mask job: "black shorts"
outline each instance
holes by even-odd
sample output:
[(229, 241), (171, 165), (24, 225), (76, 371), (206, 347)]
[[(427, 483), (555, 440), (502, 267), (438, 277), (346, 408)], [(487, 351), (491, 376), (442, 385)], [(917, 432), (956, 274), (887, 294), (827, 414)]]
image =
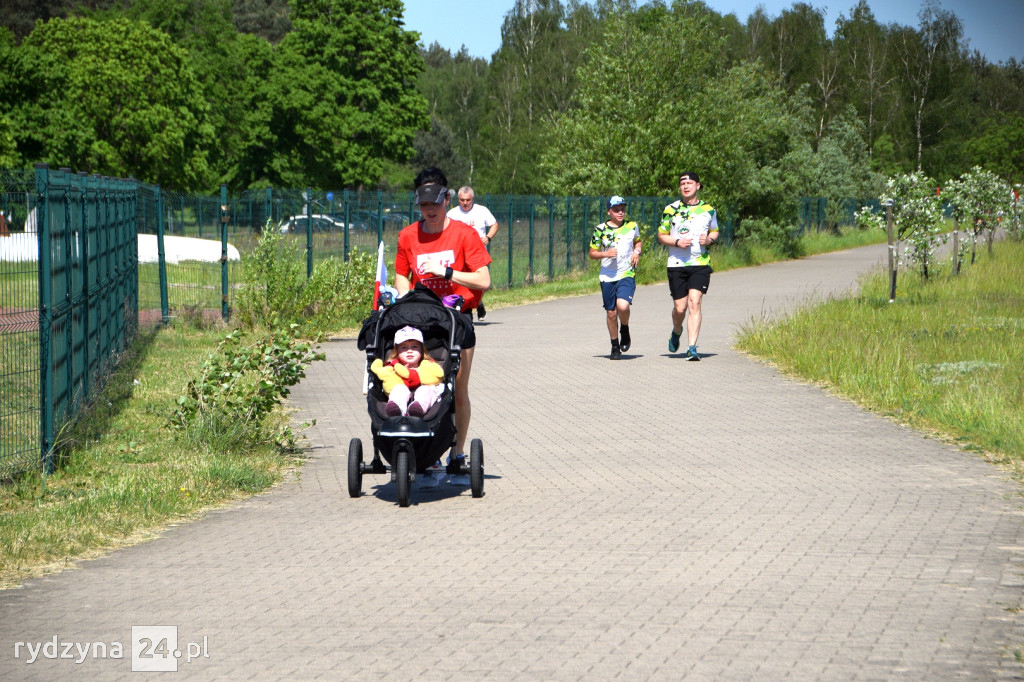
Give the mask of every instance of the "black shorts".
[(464, 331), (462, 346), (463, 349), (476, 347), (476, 339), (475, 330), (472, 318), (472, 311), (462, 311), (457, 317), (457, 320), (463, 325)]
[(710, 276), (713, 271), (710, 265), (701, 265), (697, 266), (687, 266), (667, 268), (669, 285), (671, 297), (675, 300), (686, 298), (690, 289), (697, 289), (706, 295), (710, 282)]

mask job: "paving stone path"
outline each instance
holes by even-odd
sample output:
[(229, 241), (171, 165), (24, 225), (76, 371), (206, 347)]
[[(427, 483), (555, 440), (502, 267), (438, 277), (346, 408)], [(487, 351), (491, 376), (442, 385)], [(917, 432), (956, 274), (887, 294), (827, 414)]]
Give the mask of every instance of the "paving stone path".
[[(756, 315), (778, 313), (805, 299), (849, 290), (859, 274), (883, 260), (882, 246), (715, 274), (706, 303), (699, 364), (666, 353), (670, 303), (666, 284), (643, 287), (637, 292), (632, 321), (633, 347), (620, 362), (611, 362), (598, 294), (494, 311), (481, 326), (472, 384), (473, 436), (484, 439), (487, 480), (483, 499), (445, 484), (435, 491), (413, 489), (413, 506), (400, 508), (388, 477), (365, 476), (363, 498), (350, 500), (345, 489), (349, 439), (360, 436), (369, 450), (369, 422), (361, 392), (362, 356), (351, 339), (326, 343), (327, 361), (315, 364), (292, 398), (298, 419), (316, 418), (308, 461), (296, 477), (272, 491), (163, 533), (162, 537), (0, 594), (0, 680), (131, 679), (132, 626), (176, 626), (178, 674), (192, 679), (583, 680), (1003, 680), (1023, 677), (1012, 651), (1024, 643), (1024, 514), (1018, 487), (997, 467), (767, 368), (729, 348), (739, 326)], [(41, 648), (31, 664), (29, 646), (51, 643), (123, 643), (123, 658), (48, 659)]]

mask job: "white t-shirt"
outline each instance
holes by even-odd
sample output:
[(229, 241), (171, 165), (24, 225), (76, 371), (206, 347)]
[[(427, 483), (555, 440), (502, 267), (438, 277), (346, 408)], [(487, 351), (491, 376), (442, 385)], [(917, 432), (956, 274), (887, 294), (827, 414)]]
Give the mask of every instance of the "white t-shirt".
[(469, 225), (475, 229), (482, 239), (486, 235), (488, 228), (497, 222), (492, 213), (485, 207), (475, 202), (469, 212), (463, 211), (461, 205), (453, 208), (448, 212), (447, 216), (452, 219), (460, 221)]

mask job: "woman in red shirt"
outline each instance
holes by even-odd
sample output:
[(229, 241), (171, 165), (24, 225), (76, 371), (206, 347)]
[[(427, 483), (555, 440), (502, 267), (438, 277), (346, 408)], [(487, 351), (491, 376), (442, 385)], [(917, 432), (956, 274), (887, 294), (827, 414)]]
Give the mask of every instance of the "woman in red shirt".
[[(446, 217), (450, 194), (446, 176), (438, 168), (426, 168), (419, 173), (414, 181), (415, 199), (423, 218), (403, 228), (399, 235), (395, 263), (395, 286), (400, 297), (420, 282), (442, 297), (455, 293), (465, 298), (463, 310), (470, 310), (478, 306), (482, 295), (491, 285), (489, 270), (491, 258), (475, 230), (462, 222)], [(468, 386), (476, 340), (471, 316), (462, 314), (466, 330), (459, 370), (456, 379), (456, 459), (465, 457), (465, 446), (471, 414)], [(469, 475), (452, 475), (450, 482), (454, 485), (470, 485)]]

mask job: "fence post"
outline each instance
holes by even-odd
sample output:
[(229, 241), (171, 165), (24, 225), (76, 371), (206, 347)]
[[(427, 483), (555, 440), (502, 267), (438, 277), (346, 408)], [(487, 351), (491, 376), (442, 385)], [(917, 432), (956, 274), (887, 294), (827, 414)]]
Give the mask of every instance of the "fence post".
[(55, 216), (61, 216), (61, 229), (59, 233), (63, 257), (60, 261), (59, 265), (63, 272), (63, 301), (59, 304), (63, 325), (65, 346), (61, 354), (63, 358), (65, 388), (63, 392), (63, 410), (57, 419), (64, 420), (73, 412), (73, 397), (76, 393), (74, 382), (76, 353), (74, 339), (76, 303), (74, 299), (74, 277), (75, 259), (72, 242), (73, 226), (71, 210), (71, 173), (70, 168), (60, 167), (57, 172), (58, 183), (62, 190), (62, 207), (60, 212), (54, 211)]
[(311, 277), (313, 268), (313, 261), (312, 218), (312, 207), (313, 197), (311, 188), (307, 187), (305, 195), (306, 201), (306, 214), (307, 218), (306, 233), (307, 240), (306, 249), (307, 271), (307, 279)]
[(377, 190), (377, 229), (378, 245), (383, 239), (383, 190)]
[(535, 267), (534, 266), (534, 252), (535, 238), (534, 229), (535, 211), (534, 196), (530, 194), (529, 201), (528, 230), (529, 230), (528, 239), (529, 254), (528, 261), (528, 282), (532, 284), (534, 280)]
[[(584, 258), (586, 258), (589, 244), (588, 241), (591, 238), (587, 236), (587, 229), (591, 223), (587, 218), (588, 208), (587, 199), (587, 195), (583, 195), (583, 252)], [(588, 261), (584, 260), (585, 264)]]
[(959, 218), (954, 215), (953, 246), (952, 244), (953, 258), (953, 271), (954, 275), (959, 275), (960, 271), (959, 237)]
[(416, 222), (415, 217), (416, 210), (415, 197), (415, 192), (410, 190), (408, 193), (408, 214), (407, 214), (411, 224), (412, 222)]
[(548, 195), (547, 207), (549, 219), (549, 243), (548, 266), (548, 282), (553, 281), (554, 277), (553, 257), (554, 241), (554, 226), (553, 203), (554, 199), (552, 195)]
[(343, 189), (344, 223), (344, 253), (343, 258), (345, 263), (349, 262), (350, 254), (349, 255), (350, 245), (350, 189)]
[(261, 236), (263, 232), (263, 228), (273, 221), (273, 211), (272, 188), (267, 188), (265, 194), (265, 206), (264, 208), (265, 212), (264, 221), (257, 231)]
[(571, 197), (567, 196), (566, 199), (566, 230), (565, 235), (566, 257), (566, 273), (571, 272)]
[(221, 184), (220, 189), (220, 228), (222, 252), (221, 255), (221, 281), (222, 305), (221, 307), (222, 319), (226, 321), (229, 317), (228, 298), (228, 270), (227, 229), (229, 217), (227, 198), (227, 189), (226, 184)]
[(167, 324), (169, 320), (169, 302), (165, 246), (165, 228), (163, 214), (163, 206), (162, 189), (157, 185), (154, 192), (156, 201), (157, 223), (158, 269), (159, 280), (161, 313), (161, 320), (163, 324)]
[(513, 265), (514, 243), (513, 237), (514, 225), (514, 212), (513, 195), (509, 195), (508, 216), (508, 228), (507, 232), (508, 248), (507, 279), (507, 283), (510, 288), (513, 286)]
[(83, 369), (82, 380), (84, 397), (91, 395), (90, 378), (90, 351), (92, 347), (90, 340), (90, 334), (92, 318), (93, 302), (90, 292), (90, 269), (89, 265), (90, 255), (89, 225), (87, 211), (87, 174), (82, 171), (75, 174), (74, 183), (79, 192), (78, 213), (77, 218), (79, 238), (79, 250), (81, 267), (80, 278), (80, 297), (83, 304), (82, 309), (82, 341)]
[(39, 331), (40, 355), (40, 455), (45, 475), (53, 472), (52, 446), (53, 442), (53, 411), (52, 406), (53, 380), (52, 371), (53, 365), (51, 337), (52, 313), (51, 263), (49, 243), (50, 235), (48, 210), (49, 171), (48, 164), (36, 163), (35, 168), (36, 197), (35, 220), (38, 242)]

